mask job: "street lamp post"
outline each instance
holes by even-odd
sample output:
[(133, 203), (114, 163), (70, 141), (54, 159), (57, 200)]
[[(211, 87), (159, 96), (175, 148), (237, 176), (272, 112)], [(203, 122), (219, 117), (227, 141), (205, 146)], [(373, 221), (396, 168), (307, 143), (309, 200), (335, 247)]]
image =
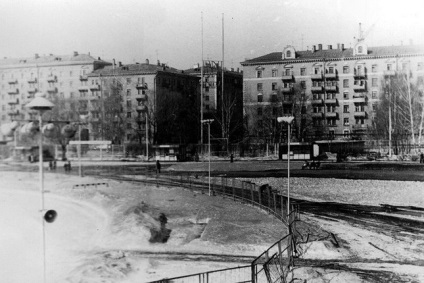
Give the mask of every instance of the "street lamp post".
[[(43, 164), (43, 160), (42, 137), (42, 114), (46, 111), (51, 110), (55, 105), (49, 101), (45, 97), (45, 95), (41, 93), (37, 93), (32, 101), (26, 105), (27, 108), (33, 110), (38, 111), (39, 115), (39, 127), (40, 131), (39, 146), (39, 187), (41, 195), (41, 213), (44, 214), (44, 187)], [(42, 238), (43, 260), (43, 282), (46, 282), (46, 273), (45, 238), (45, 234), (44, 219), (45, 218), (41, 217), (42, 225)]]
[(210, 124), (215, 120), (213, 119), (208, 119), (204, 120), (201, 120), (201, 123), (204, 124), (208, 124), (208, 139), (209, 157), (208, 171), (209, 173), (209, 196), (211, 196), (211, 151), (210, 134)]
[(288, 162), (287, 173), (288, 178), (287, 179), (287, 221), (290, 226), (289, 220), (290, 212), (290, 128), (291, 124), (294, 119), (293, 115), (288, 117), (278, 117), (277, 119), (278, 123), (282, 123), (283, 122), (287, 123), (288, 127), (288, 147), (287, 158)]

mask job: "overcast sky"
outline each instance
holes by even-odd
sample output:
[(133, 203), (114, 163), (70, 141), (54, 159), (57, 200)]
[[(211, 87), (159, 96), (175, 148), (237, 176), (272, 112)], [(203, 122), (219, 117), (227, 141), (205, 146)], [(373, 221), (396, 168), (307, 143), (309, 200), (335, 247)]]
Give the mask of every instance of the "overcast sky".
[(415, 44), (424, 44), (424, 0), (354, 0), (264, 0), (115, 0), (0, 0), (0, 57), (29, 57), (37, 53), (41, 55), (52, 53), (58, 55), (70, 54), (74, 51), (85, 53), (108, 60), (113, 58), (124, 63), (144, 62), (147, 57), (153, 64), (158, 58), (161, 62), (180, 69), (190, 68), (194, 64), (201, 61), (202, 27), (201, 12), (203, 12), (203, 49), (204, 59), (222, 60), (222, 14), (224, 14), (225, 54), (225, 66), (238, 68), (245, 59), (261, 56), (271, 52), (280, 51), (287, 45), (294, 45), (297, 51), (321, 43), (325, 47), (343, 42), (347, 48), (354, 43), (354, 37), (358, 35), (358, 23), (361, 22), (365, 32), (372, 27), (367, 36), (369, 46), (409, 44), (411, 38)]

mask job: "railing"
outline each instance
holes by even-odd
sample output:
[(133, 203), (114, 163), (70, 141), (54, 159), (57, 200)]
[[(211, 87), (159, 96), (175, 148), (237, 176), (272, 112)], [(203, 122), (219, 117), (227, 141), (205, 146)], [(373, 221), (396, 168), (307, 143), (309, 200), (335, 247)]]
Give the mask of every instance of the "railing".
[[(297, 255), (301, 252), (296, 244), (295, 225), (295, 221), (299, 219), (299, 210), (298, 205), (292, 203), (291, 208), (290, 217), (287, 217), (287, 198), (271, 188), (267, 185), (259, 186), (253, 183), (236, 179), (231, 179), (223, 177), (212, 177), (210, 180), (210, 187), (213, 195), (219, 195), (237, 201), (245, 202), (258, 207), (273, 215), (286, 224), (289, 228), (289, 233), (270, 247), (255, 259), (250, 265), (224, 269), (159, 280), (150, 283), (212, 283), (219, 282), (234, 283), (249, 282), (253, 283), (272, 282), (286, 282), (286, 278), (293, 264), (293, 255)], [(160, 174), (161, 179), (169, 179), (193, 190), (200, 190), (205, 194), (209, 188), (209, 179), (205, 176), (192, 175), (188, 174), (186, 175)]]
[(194, 274), (155, 281), (150, 282), (153, 283), (211, 283), (215, 283), (224, 282), (228, 283), (235, 282), (250, 282), (251, 273), (250, 275), (251, 265), (247, 265), (245, 266), (236, 267), (230, 268), (217, 270), (201, 273)]

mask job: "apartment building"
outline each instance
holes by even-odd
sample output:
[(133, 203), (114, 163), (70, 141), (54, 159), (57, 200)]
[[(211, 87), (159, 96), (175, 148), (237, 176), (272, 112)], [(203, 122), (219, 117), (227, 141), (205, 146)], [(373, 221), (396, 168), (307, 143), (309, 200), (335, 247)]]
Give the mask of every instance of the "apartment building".
[[(89, 86), (83, 91), (87, 92), (91, 85), (98, 86), (100, 90), (100, 97), (94, 99), (99, 101), (100, 107), (93, 107), (89, 104), (87, 109), (91, 116), (97, 115), (99, 108), (103, 109), (99, 123), (94, 124), (92, 135), (95, 139), (100, 137), (102, 133), (108, 132), (103, 138), (111, 140), (115, 143), (145, 143), (147, 138), (149, 144), (178, 144), (197, 143), (200, 133), (200, 123), (199, 78), (159, 63), (151, 65), (147, 59), (146, 62), (126, 65), (120, 63), (98, 69), (87, 75)], [(107, 106), (109, 101), (119, 101), (120, 106), (111, 110), (111, 105)], [(113, 100), (114, 96), (119, 100)], [(109, 130), (105, 131), (106, 126)]]
[[(395, 71), (411, 72), (413, 80), (423, 80), (424, 72), (424, 46), (411, 45), (368, 47), (365, 40), (360, 38), (352, 48), (345, 48), (344, 44), (339, 44), (334, 48), (329, 44), (325, 50), (321, 43), (311, 49), (299, 51), (292, 46), (288, 46), (281, 52), (275, 52), (242, 62), (244, 87), (243, 91), (248, 128), (251, 134), (268, 135), (273, 134), (265, 131), (257, 133), (252, 133), (252, 129), (263, 124), (265, 119), (273, 119), (274, 125), (276, 117), (291, 114), (295, 103), (300, 103), (294, 97), (300, 91), (300, 96), (305, 98), (305, 104), (302, 108), (302, 117), (310, 117), (311, 123), (308, 134), (314, 138), (340, 137), (366, 133), (372, 124), (376, 107), (383, 92), (384, 76), (393, 75)], [(264, 117), (264, 108), (277, 104), (271, 116)]]
[[(203, 119), (213, 119), (221, 121), (223, 115), (230, 119), (229, 124), (230, 142), (238, 141), (242, 138), (243, 132), (243, 73), (238, 69), (234, 71), (234, 68), (226, 69), (222, 72), (221, 61), (204, 60), (202, 72), (200, 64), (196, 64), (192, 69), (185, 70), (184, 72), (201, 78), (203, 72), (203, 89), (200, 91), (204, 94), (202, 103), (203, 109)], [(212, 126), (213, 137), (222, 137), (222, 128), (216, 126)], [(224, 76), (224, 86), (222, 89), (222, 73)], [(207, 143), (207, 136), (205, 133), (203, 142)], [(221, 95), (224, 90), (224, 96)], [(224, 97), (224, 104), (223, 102), (222, 97)]]
[[(25, 109), (25, 105), (34, 98), (36, 92), (44, 92), (50, 100), (59, 99), (67, 99), (72, 98), (76, 100), (80, 100), (80, 95), (79, 88), (87, 85), (87, 74), (95, 70), (111, 64), (100, 59), (96, 59), (89, 54), (81, 54), (75, 52), (70, 55), (55, 55), (51, 54), (46, 56), (37, 54), (33, 57), (29, 58), (6, 58), (0, 59), (0, 125), (14, 120), (35, 119), (34, 114)], [(6, 137), (0, 137), (3, 141)]]

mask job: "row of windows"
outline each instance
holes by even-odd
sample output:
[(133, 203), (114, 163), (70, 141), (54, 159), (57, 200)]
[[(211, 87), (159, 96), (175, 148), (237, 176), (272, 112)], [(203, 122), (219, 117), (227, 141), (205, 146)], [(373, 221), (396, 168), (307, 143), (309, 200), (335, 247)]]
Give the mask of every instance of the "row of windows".
[[(330, 93), (323, 94), (325, 93), (316, 93), (312, 94), (312, 100), (329, 99), (337, 99), (337, 95), (338, 94), (329, 92)], [(283, 94), (282, 97), (284, 101), (289, 101), (293, 100), (293, 94)], [(371, 94), (371, 98), (373, 99), (377, 99), (378, 97), (378, 92), (376, 91), (372, 91)], [(348, 100), (346, 99), (350, 99), (350, 96), (348, 91), (344, 91), (343, 94), (343, 99)], [(264, 102), (263, 96), (260, 92), (257, 96), (257, 102)], [(278, 100), (277, 98), (277, 94), (272, 94), (270, 97), (270, 101), (276, 102)], [(364, 95), (360, 95), (356, 94), (352, 97), (355, 98), (365, 98), (368, 96)], [(305, 95), (305, 93), (302, 94)]]
[[(362, 65), (358, 65), (355, 67), (347, 66), (343, 66), (342, 70), (343, 74), (350, 74), (352, 69), (355, 74), (363, 74), (368, 69)], [(283, 76), (289, 76), (296, 75), (292, 69), (293, 68), (285, 68), (282, 73)], [(328, 66), (325, 71), (326, 74), (333, 74), (337, 72), (336, 68), (332, 66)], [(390, 71), (395, 69), (395, 64), (388, 63), (384, 65), (384, 70)], [(311, 74), (322, 74), (322, 67), (312, 67), (312, 71)], [(299, 71), (298, 75), (303, 76), (307, 76), (307, 68), (301, 67)], [(410, 69), (410, 63), (402, 62), (401, 69), (404, 71)], [(376, 73), (379, 71), (378, 64), (373, 64), (371, 67), (371, 72)], [(262, 78), (264, 73), (264, 69), (256, 71), (256, 78)], [(424, 62), (418, 62), (416, 70), (420, 71), (424, 69)], [(278, 77), (278, 69), (271, 69), (271, 77)]]
[[(328, 105), (325, 107), (326, 113), (337, 113), (336, 109), (337, 107), (333, 105)], [(313, 107), (313, 113), (323, 113), (324, 107), (325, 106), (317, 106)], [(355, 112), (365, 112), (365, 106), (363, 105), (356, 105), (355, 108)], [(281, 111), (285, 114), (289, 114), (293, 111), (291, 107), (283, 107)], [(273, 107), (272, 110), (272, 115), (277, 115), (281, 110), (281, 108), (277, 107)], [(262, 116), (263, 114), (263, 108), (259, 107), (258, 109), (257, 107), (257, 115)], [(344, 113), (349, 113), (349, 105), (344, 105), (343, 110)], [(302, 107), (301, 113), (306, 115), (306, 107)], [(375, 113), (377, 105), (373, 104), (373, 109), (372, 109)]]

